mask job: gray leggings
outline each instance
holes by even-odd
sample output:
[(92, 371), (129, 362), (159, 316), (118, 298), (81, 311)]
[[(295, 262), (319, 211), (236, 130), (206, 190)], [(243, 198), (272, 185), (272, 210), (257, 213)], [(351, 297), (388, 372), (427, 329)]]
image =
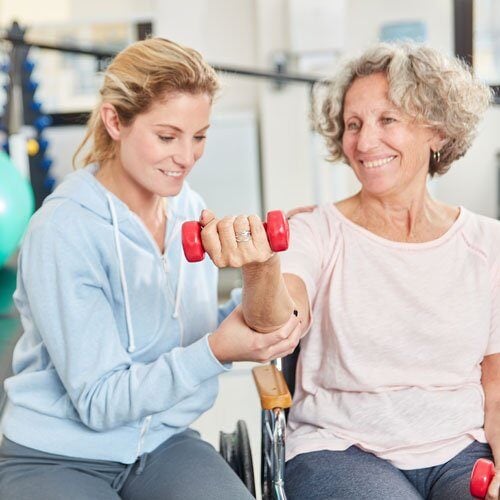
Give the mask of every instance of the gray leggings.
[(457, 500), (472, 499), (469, 490), (470, 475), (475, 461), (481, 457), (492, 459), (491, 448), (486, 444), (474, 442), (447, 462), (437, 466), (412, 470), (400, 470), (384, 460), (353, 446), (344, 451), (323, 451), (301, 454), (289, 461), (286, 466), (285, 483), (288, 500), (326, 500), (330, 499), (353, 500)]
[(151, 453), (143, 455), (136, 463), (128, 465), (117, 462), (81, 459), (49, 454), (21, 446), (5, 438), (0, 447), (0, 499), (5, 500), (162, 500), (248, 500), (253, 498), (238, 477), (211, 445), (203, 441), (195, 431), (188, 430), (171, 438)]

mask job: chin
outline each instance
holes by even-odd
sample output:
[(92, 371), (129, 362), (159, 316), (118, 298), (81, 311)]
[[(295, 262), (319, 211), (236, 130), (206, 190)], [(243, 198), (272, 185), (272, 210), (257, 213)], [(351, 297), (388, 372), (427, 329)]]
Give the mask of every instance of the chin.
[(159, 189), (155, 191), (159, 196), (166, 197), (170, 197), (178, 195), (182, 189), (183, 185), (184, 184), (179, 184), (179, 186), (166, 188), (164, 189)]
[(366, 183), (362, 184), (363, 190), (374, 195), (382, 195), (391, 192), (395, 188), (395, 184), (383, 182), (375, 183)]

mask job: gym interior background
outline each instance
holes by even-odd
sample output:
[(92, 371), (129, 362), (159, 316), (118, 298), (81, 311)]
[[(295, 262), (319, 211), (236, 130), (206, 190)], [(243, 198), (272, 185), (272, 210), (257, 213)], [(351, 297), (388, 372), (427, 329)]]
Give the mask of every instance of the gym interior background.
[[(40, 116), (49, 118), (38, 123), (12, 123), (18, 97), (9, 90), (9, 60), (13, 45), (5, 41), (0, 42), (1, 80), (5, 87), (0, 92), (3, 134), (0, 140), (6, 143), (8, 133), (43, 136), (43, 154), (40, 163), (44, 181), (35, 192), (35, 204), (71, 170), (71, 157), (83, 134), (85, 114), (92, 108), (106, 58), (37, 47), (35, 43), (87, 49), (112, 53), (149, 34), (165, 37), (199, 49), (210, 63), (228, 71), (222, 72), (223, 90), (215, 105), (206, 153), (191, 175), (190, 182), (218, 214), (245, 213), (265, 214), (270, 209), (283, 209), (341, 199), (357, 191), (357, 182), (347, 166), (327, 163), (321, 140), (310, 130), (311, 82), (328, 74), (343, 55), (353, 53), (378, 40), (411, 39), (423, 42), (471, 61), (477, 74), (498, 91), (500, 83), (500, 0), (428, 0), (410, 1), (388, 0), (182, 0), (88, 0), (84, 2), (73, 0), (3, 0), (0, 4), (0, 28), (4, 38), (17, 20), (26, 40), (35, 42), (28, 52), (30, 89), (24, 89), (24, 106), (31, 106)], [(446, 176), (431, 181), (431, 189), (442, 201), (465, 206), (476, 212), (499, 218), (500, 107), (494, 104), (487, 113), (473, 147)], [(217, 445), (219, 430), (233, 431), (237, 419), (244, 418), (249, 426), (257, 474), (259, 458), (260, 410), (250, 373), (251, 364), (241, 364), (221, 377), (221, 391), (215, 407), (195, 424), (207, 440)], [(8, 374), (10, 349), (21, 328), (11, 302), (15, 281), (15, 251), (0, 271), (0, 378)], [(220, 295), (222, 301), (232, 287), (239, 285), (239, 272), (232, 270), (221, 272)], [(288, 81), (269, 74), (302, 76)], [(0, 202), (0, 220), (4, 209)]]

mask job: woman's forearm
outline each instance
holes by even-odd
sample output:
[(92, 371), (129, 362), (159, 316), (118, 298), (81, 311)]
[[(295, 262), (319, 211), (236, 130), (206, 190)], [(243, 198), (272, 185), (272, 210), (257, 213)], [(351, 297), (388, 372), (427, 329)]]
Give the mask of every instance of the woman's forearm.
[(242, 305), (245, 322), (253, 329), (260, 332), (270, 332), (285, 324), (296, 307), (288, 291), (281, 273), (279, 257), (275, 255), (264, 263), (247, 265), (242, 268), (243, 280), (243, 290)]
[(485, 403), (484, 404), (484, 427), (486, 438), (492, 450), (495, 464), (500, 467), (500, 393), (499, 389), (500, 385), (500, 353), (484, 356), (481, 366), (482, 370), (481, 382), (484, 392)]
[(485, 406), (485, 418), (484, 427), (486, 438), (492, 450), (494, 461), (497, 466), (500, 466), (500, 401), (496, 401), (494, 402), (487, 402)]

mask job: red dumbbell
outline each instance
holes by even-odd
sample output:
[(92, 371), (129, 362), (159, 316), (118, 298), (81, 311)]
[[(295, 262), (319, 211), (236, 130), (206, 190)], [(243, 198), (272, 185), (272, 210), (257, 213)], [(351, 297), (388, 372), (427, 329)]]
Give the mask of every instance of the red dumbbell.
[[(279, 252), (287, 249), (289, 241), (289, 227), (288, 222), (282, 211), (277, 210), (268, 212), (266, 220), (263, 224), (266, 231), (270, 246), (273, 252)], [(203, 260), (205, 252), (203, 248), (201, 237), (201, 226), (199, 222), (195, 221), (188, 221), (183, 223), (182, 228), (182, 245), (186, 259), (190, 262), (198, 262)]]
[(492, 479), (495, 475), (495, 468), (493, 462), (487, 459), (481, 458), (476, 461), (471, 474), (470, 485), (470, 492), (473, 497), (477, 498), (484, 499)]

